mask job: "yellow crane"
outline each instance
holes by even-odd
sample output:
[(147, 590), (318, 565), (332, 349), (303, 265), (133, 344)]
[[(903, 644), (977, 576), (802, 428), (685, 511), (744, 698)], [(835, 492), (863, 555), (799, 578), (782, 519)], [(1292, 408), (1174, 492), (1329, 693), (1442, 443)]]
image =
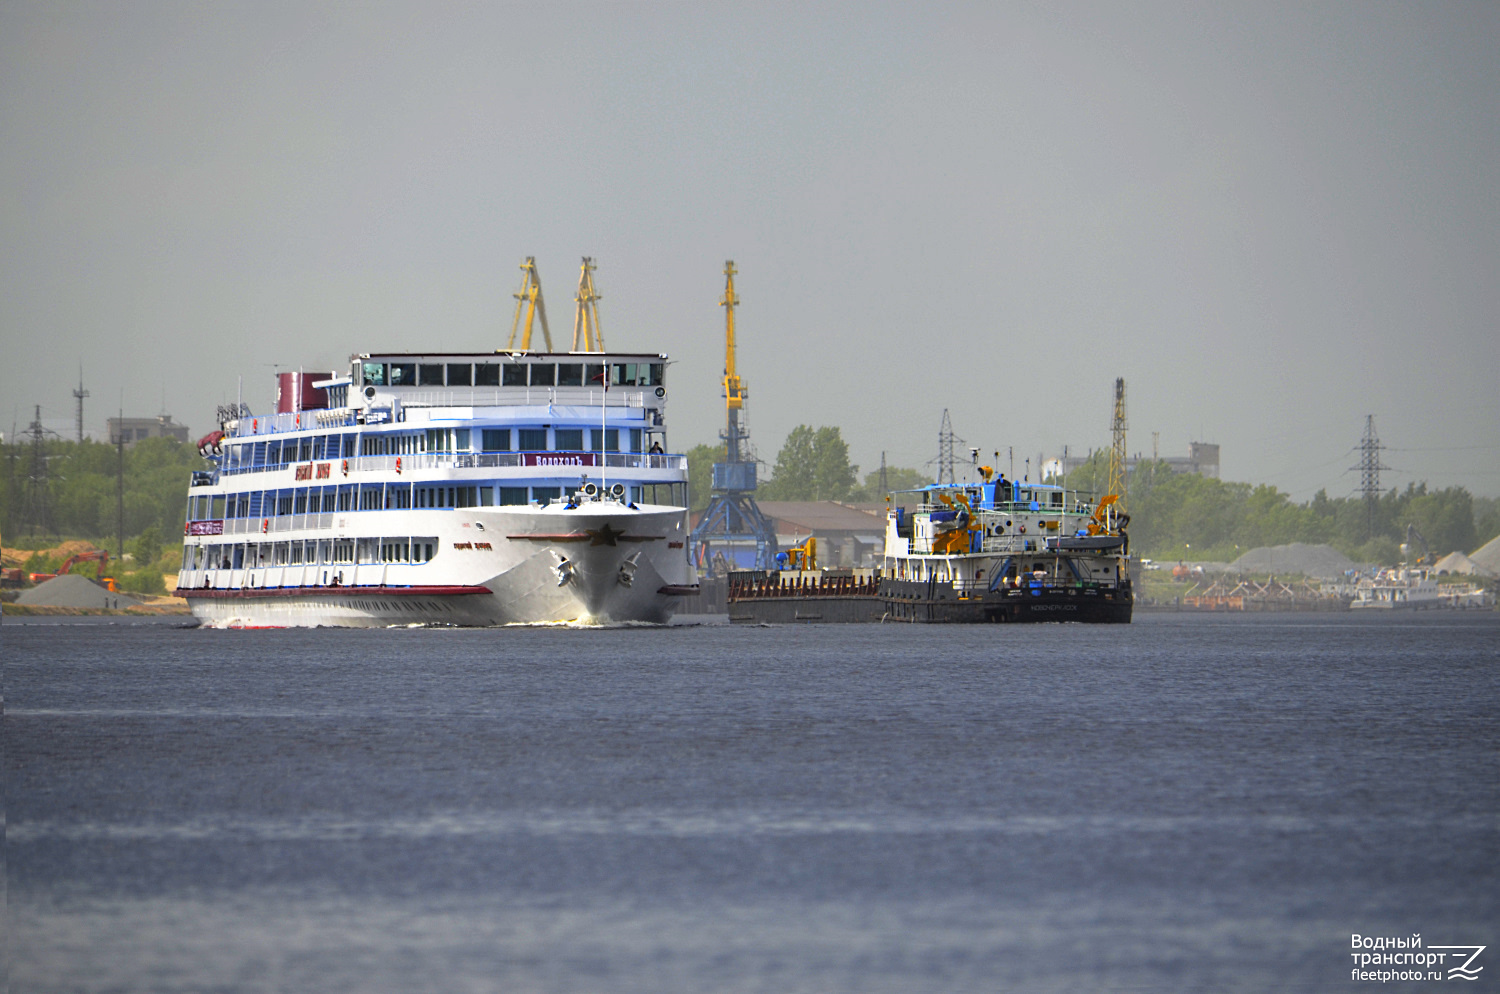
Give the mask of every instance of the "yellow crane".
[(518, 302), (506, 351), (515, 351), (516, 335), (521, 326), (522, 314), (525, 313), (525, 324), (520, 351), (530, 351), (534, 319), (539, 316), (548, 353), (553, 351), (545, 310), (541, 287), (534, 257), (528, 256), (520, 268), (524, 272), (522, 289), (514, 295)]
[[(728, 411), (733, 412), (742, 410), (747, 391), (736, 370), (736, 355), (734, 309), (739, 302), (734, 289), (734, 277), (737, 272), (732, 259), (725, 262), (726, 290), (720, 304), (726, 308), (726, 356), (723, 381), (724, 392)], [(738, 447), (738, 416), (732, 413), (729, 417), (730, 449), (729, 462), (739, 462)]]
[(605, 352), (598, 310), (598, 301), (602, 298), (595, 290), (592, 276), (595, 266), (592, 258), (583, 256), (578, 289), (575, 299), (576, 303), (575, 322), (571, 352)]

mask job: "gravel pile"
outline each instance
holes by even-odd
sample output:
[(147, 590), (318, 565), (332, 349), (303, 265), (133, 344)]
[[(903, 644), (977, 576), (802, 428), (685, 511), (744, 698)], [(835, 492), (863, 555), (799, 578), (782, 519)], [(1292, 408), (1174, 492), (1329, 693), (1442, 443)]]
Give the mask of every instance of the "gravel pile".
[(65, 574), (56, 577), (22, 593), (15, 602), (22, 605), (97, 609), (102, 608), (125, 608), (139, 605), (141, 601), (122, 594), (112, 593), (83, 576)]
[(1315, 545), (1300, 543), (1273, 547), (1261, 547), (1248, 551), (1232, 564), (1233, 570), (1248, 573), (1300, 574), (1309, 577), (1324, 579), (1341, 579), (1347, 570), (1359, 568), (1357, 564), (1327, 544)]

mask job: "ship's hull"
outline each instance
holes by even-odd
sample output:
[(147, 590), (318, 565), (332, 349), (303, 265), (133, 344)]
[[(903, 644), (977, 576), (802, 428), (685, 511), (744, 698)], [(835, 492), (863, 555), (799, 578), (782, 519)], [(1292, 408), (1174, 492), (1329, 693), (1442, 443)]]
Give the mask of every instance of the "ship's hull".
[[(687, 521), (683, 508), (596, 501), (572, 505), (404, 512), (408, 520), (391, 520), (401, 511), (354, 517), (352, 524), (384, 534), (436, 532), (440, 549), (433, 560), (419, 564), (312, 564), (296, 566), (190, 570), (181, 575), (179, 590), (203, 623), (223, 627), (376, 627), (417, 624), (476, 626), (577, 621), (588, 623), (668, 623), (680, 599), (696, 591), (684, 549)], [(340, 530), (356, 541), (358, 528)], [(315, 539), (310, 533), (291, 537), (291, 541)]]
[(964, 595), (949, 585), (887, 579), (881, 583), (882, 620), (933, 623), (1010, 623), (1043, 622), (1128, 623), (1132, 620), (1133, 600), (1128, 583), (1109, 591), (1051, 588), (1047, 589), (1022, 587), (992, 591), (976, 590)]

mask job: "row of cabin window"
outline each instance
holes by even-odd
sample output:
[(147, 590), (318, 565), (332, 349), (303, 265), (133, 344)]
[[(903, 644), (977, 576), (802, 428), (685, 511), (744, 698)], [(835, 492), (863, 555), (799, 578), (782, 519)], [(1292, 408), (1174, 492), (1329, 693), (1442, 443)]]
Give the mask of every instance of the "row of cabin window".
[[(390, 509), (430, 509), (525, 505), (532, 502), (545, 504), (564, 495), (562, 486), (453, 485), (433, 486), (421, 484), (393, 483), (385, 484), (352, 484), (273, 491), (258, 491), (228, 495), (189, 497), (188, 520), (211, 520)], [(631, 501), (685, 506), (687, 494), (684, 483), (631, 485), (626, 494)]]
[[(482, 452), (533, 451), (620, 451), (620, 428), (536, 428), (454, 429), (428, 429), (424, 432), (326, 435), (238, 444), (231, 447), (227, 471), (291, 465), (297, 463), (354, 457), (357, 447), (359, 455), (398, 455), (432, 452), (470, 451), (473, 442), (478, 441)], [(642, 429), (628, 429), (629, 452), (642, 452), (644, 434)]]
[(185, 546), (183, 558), (183, 570), (233, 569), (309, 565), (371, 563), (425, 563), (433, 559), (440, 546), (436, 537), (402, 537), (391, 538), (335, 539)]
[[(377, 386), (480, 386), (596, 386), (602, 383), (604, 363), (545, 363), (391, 363), (368, 361), (361, 364), (362, 383)], [(610, 386), (662, 386), (664, 382), (664, 363), (609, 363)]]

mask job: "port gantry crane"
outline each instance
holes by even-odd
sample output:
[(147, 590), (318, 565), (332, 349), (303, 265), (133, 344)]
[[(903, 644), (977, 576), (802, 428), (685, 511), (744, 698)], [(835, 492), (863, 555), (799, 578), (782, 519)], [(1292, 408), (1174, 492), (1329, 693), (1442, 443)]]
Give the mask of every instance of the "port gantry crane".
[[(726, 461), (712, 465), (712, 494), (709, 504), (690, 536), (690, 557), (699, 568), (711, 569), (720, 553), (729, 565), (762, 569), (774, 569), (777, 550), (774, 528), (758, 507), (752, 495), (756, 488), (756, 464), (747, 447), (748, 433), (742, 422), (742, 414), (748, 391), (742, 379), (737, 375), (734, 311), (739, 302), (734, 289), (735, 265), (730, 259), (725, 264), (726, 289), (721, 304), (726, 310), (726, 358), (722, 383), (726, 404), (726, 428), (721, 434), (726, 446)], [(738, 561), (736, 550), (748, 552), (751, 542), (754, 546), (754, 563)]]
[(514, 351), (517, 332), (521, 327), (523, 312), (526, 317), (520, 351), (528, 353), (531, 349), (531, 342), (534, 320), (539, 316), (548, 353), (553, 350), (539, 278), (534, 257), (528, 256), (520, 267), (524, 274), (522, 289), (512, 296), (518, 301), (510, 337), (505, 351)]

